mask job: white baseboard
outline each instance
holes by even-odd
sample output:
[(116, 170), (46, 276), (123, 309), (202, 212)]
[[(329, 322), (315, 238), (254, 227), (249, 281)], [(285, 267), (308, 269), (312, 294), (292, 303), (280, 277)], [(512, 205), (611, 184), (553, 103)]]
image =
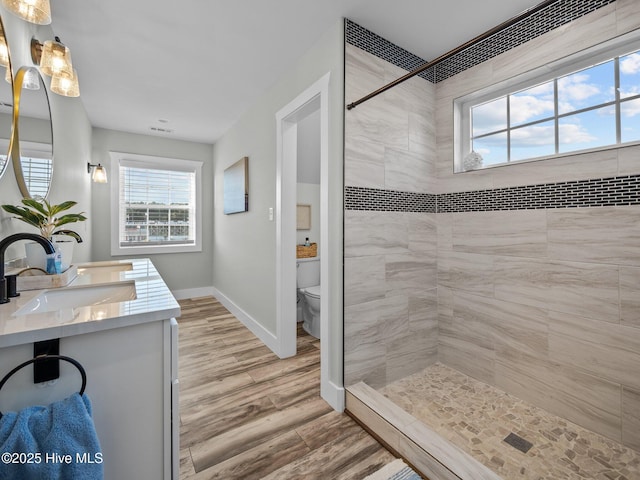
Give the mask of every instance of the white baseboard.
[(322, 382), (321, 387), (321, 396), (332, 408), (338, 412), (343, 412), (345, 409), (345, 391), (344, 387), (339, 386), (334, 383), (330, 381)]
[(214, 296), (215, 287), (201, 287), (197, 288), (178, 290), (172, 291), (173, 296), (178, 300), (179, 300), (209, 296)]
[(275, 353), (278, 354), (279, 350), (279, 343), (277, 340), (276, 336), (266, 329), (252, 317), (238, 306), (223, 293), (212, 286), (213, 294), (222, 305), (226, 308), (269, 348)]

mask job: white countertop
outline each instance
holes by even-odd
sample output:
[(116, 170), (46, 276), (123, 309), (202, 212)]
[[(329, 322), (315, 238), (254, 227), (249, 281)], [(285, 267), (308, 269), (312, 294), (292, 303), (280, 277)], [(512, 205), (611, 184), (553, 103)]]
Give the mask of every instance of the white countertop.
[[(21, 291), (19, 297), (11, 298), (9, 303), (0, 305), (0, 347), (5, 347), (55, 338), (60, 338), (178, 317), (181, 308), (149, 259), (127, 259), (113, 262), (94, 262), (78, 265), (78, 276), (66, 288), (119, 283), (135, 283), (135, 299), (103, 304), (60, 309), (55, 311), (15, 315), (18, 311), (45, 290)], [(123, 264), (131, 264), (132, 270), (122, 270), (117, 267)], [(94, 266), (106, 268), (85, 268)], [(109, 266), (116, 267), (110, 271)]]

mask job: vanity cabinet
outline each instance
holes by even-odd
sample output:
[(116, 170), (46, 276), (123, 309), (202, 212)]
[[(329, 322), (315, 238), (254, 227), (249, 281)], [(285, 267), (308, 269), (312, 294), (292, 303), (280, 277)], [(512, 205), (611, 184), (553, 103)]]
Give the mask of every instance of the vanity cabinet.
[[(144, 265), (138, 264), (138, 276), (131, 270), (118, 273), (118, 279), (136, 282), (136, 299), (109, 305), (78, 307), (70, 317), (67, 312), (51, 312), (13, 317), (5, 310), (15, 310), (27, 302), (28, 297), (0, 307), (0, 322), (3, 315), (9, 315), (14, 331), (0, 335), (0, 377), (19, 364), (33, 357), (33, 342), (60, 337), (60, 354), (73, 358), (82, 364), (87, 374), (86, 392), (92, 403), (94, 421), (102, 452), (105, 480), (134, 479), (139, 480), (178, 479), (179, 458), (178, 371), (177, 359), (179, 306), (149, 261)], [(80, 390), (81, 376), (77, 369), (67, 362), (60, 362), (60, 378), (50, 384), (33, 385), (32, 366), (26, 367), (14, 375), (0, 391), (0, 411), (17, 410), (34, 404), (48, 404)], [(44, 314), (47, 319), (40, 329), (35, 326)], [(89, 278), (79, 276), (79, 284), (90, 284)], [(23, 331), (19, 332), (17, 321), (22, 323)], [(94, 280), (106, 280), (98, 274)]]

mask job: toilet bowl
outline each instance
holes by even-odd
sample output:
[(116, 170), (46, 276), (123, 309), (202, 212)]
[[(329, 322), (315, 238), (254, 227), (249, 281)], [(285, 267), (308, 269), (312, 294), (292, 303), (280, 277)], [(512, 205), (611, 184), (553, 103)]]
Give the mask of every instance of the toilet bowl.
[(316, 338), (320, 338), (320, 285), (308, 287), (301, 289), (301, 293), (304, 295), (303, 312), (303, 329), (308, 333)]
[(304, 330), (311, 335), (320, 339), (320, 262), (318, 257), (305, 259), (297, 259), (297, 268), (298, 305), (302, 308), (300, 308)]

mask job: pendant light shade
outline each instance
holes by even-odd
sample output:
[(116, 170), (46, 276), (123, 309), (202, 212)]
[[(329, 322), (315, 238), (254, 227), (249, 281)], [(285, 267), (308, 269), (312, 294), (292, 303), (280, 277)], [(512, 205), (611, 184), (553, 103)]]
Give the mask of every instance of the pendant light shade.
[(52, 20), (49, 0), (2, 0), (2, 4), (11, 12), (24, 20), (34, 24), (43, 25), (51, 24)]
[(51, 91), (62, 96), (73, 97), (77, 97), (80, 95), (79, 88), (79, 84), (76, 70), (74, 69), (71, 76), (65, 73), (60, 73), (52, 76), (50, 85)]
[(59, 38), (55, 36), (55, 40), (49, 40), (45, 41), (42, 47), (42, 51), (39, 63), (42, 73), (51, 76), (63, 73), (69, 76), (73, 76), (73, 70), (70, 51), (65, 45), (61, 43)]
[(8, 47), (4, 33), (0, 27), (0, 65), (7, 67), (9, 66), (9, 52)]
[(31, 90), (40, 90), (40, 83), (39, 76), (36, 70), (30, 67), (24, 74), (22, 87)]

